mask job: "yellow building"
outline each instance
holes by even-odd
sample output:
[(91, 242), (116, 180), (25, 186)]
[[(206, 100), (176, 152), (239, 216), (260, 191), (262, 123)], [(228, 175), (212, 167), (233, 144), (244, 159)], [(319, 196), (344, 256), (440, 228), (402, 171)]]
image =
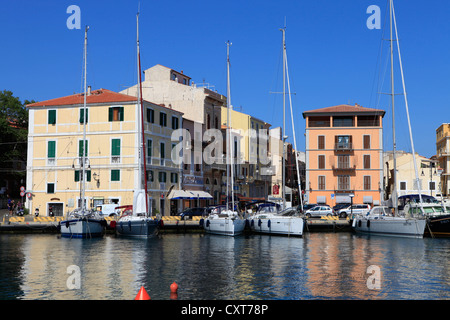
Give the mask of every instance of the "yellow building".
[[(29, 119), (27, 177), (26, 190), (33, 195), (27, 201), (27, 206), (32, 213), (37, 207), (43, 216), (49, 215), (51, 209), (56, 216), (63, 215), (77, 207), (81, 199), (82, 163), (84, 110), (83, 106), (84, 94), (76, 94), (70, 96), (34, 103), (27, 106), (29, 110)], [(104, 89), (88, 91), (87, 97), (86, 126), (86, 190), (85, 197), (88, 208), (95, 208), (98, 204), (111, 203), (119, 205), (133, 205), (133, 191), (139, 186), (139, 136), (138, 125), (140, 111), (135, 97), (129, 96)], [(172, 130), (182, 128), (182, 113), (144, 100), (144, 122), (146, 146), (148, 191), (154, 213), (169, 214), (170, 206), (177, 205), (166, 200), (167, 193), (170, 187), (178, 190), (180, 183), (180, 167), (172, 162), (171, 151), (174, 145), (171, 141)]]
[[(237, 192), (241, 194), (245, 197), (256, 198), (266, 198), (272, 186), (272, 182), (271, 175), (265, 174), (266, 169), (271, 165), (267, 161), (272, 159), (262, 159), (262, 157), (270, 158), (269, 147), (269, 124), (250, 115), (234, 110), (230, 110), (231, 122), (231, 129), (239, 131), (240, 139), (240, 143), (236, 141), (234, 147), (235, 157), (237, 156), (238, 160), (235, 169), (236, 186)], [(222, 112), (221, 116), (223, 125), (227, 125), (228, 111), (226, 107), (222, 107)], [(259, 132), (260, 129), (267, 129), (267, 139), (263, 140)], [(256, 134), (253, 138), (250, 133), (252, 128)]]
[(450, 197), (450, 123), (443, 123), (436, 131), (436, 143), (438, 164), (440, 169), (442, 169), (440, 185), (440, 188), (443, 196)]

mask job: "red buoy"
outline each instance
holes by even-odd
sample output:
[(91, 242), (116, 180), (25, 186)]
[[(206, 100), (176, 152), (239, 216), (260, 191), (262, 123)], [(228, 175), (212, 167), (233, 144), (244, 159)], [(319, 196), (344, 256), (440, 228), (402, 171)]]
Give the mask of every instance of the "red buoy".
[(177, 293), (178, 287), (178, 285), (174, 282), (170, 285), (170, 289), (171, 293)]
[(151, 300), (150, 296), (148, 294), (143, 286), (142, 286), (139, 291), (134, 300)]

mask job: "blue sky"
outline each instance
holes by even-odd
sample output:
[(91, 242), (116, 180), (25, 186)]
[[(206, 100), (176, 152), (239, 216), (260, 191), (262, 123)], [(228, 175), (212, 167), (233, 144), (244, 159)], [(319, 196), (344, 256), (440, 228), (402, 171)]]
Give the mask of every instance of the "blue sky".
[[(381, 24), (385, 19), (387, 0), (304, 0), (250, 1), (246, 0), (208, 1), (156, 1), (140, 0), (140, 33), (142, 66), (144, 70), (158, 63), (184, 72), (196, 83), (207, 82), (220, 93), (226, 94), (226, 41), (231, 40), (231, 101), (234, 108), (269, 122), (274, 127), (282, 124), (282, 95), (269, 93), (282, 90), (281, 35), (279, 28), (286, 22), (286, 38), (293, 103), (298, 149), (305, 150), (303, 111), (347, 103), (383, 109), (387, 111), (384, 121), (386, 149), (392, 149), (390, 96), (379, 96), (378, 92), (389, 92), (389, 68), (384, 78), (384, 87), (378, 88), (379, 78), (383, 74), (388, 51), (388, 42), (382, 40), (382, 30), (370, 30), (366, 27), (367, 9), (370, 5), (378, 5), (381, 10)], [(2, 43), (0, 53), (0, 90), (10, 90), (22, 100), (31, 99), (38, 101), (67, 95), (82, 91), (82, 61), (84, 26), (89, 24), (88, 71), (88, 83), (94, 88), (105, 88), (117, 91), (136, 83), (136, 68), (135, 19), (139, 0), (99, 1), (49, 1), (1, 0), (0, 5), (0, 29)], [(448, 21), (450, 2), (441, 0), (420, 1), (416, 0), (395, 0), (395, 6), (416, 151), (428, 158), (436, 153), (435, 131), (440, 124), (450, 122), (450, 63), (448, 58), (450, 51), (450, 25)], [(410, 150), (403, 96), (396, 96), (397, 149)], [(81, 8), (81, 30), (69, 30), (66, 25), (69, 15), (65, 10), (73, 3)], [(400, 74), (396, 66), (396, 94), (401, 92)], [(383, 41), (383, 52), (380, 58), (380, 46)]]

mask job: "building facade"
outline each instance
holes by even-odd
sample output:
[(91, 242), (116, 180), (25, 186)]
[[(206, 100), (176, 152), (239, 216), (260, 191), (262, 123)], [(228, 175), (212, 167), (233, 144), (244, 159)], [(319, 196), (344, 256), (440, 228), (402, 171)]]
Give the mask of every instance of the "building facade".
[[(32, 210), (39, 209), (41, 215), (63, 215), (79, 206), (81, 195), (81, 185), (84, 178), (86, 183), (85, 198), (88, 208), (95, 208), (98, 204), (113, 203), (120, 205), (132, 205), (134, 191), (144, 179), (144, 175), (139, 176), (139, 162), (140, 136), (138, 126), (140, 119), (140, 109), (135, 97), (126, 95), (103, 89), (88, 92), (86, 99), (86, 151), (83, 142), (84, 109), (83, 104), (84, 94), (78, 94), (35, 103), (28, 105), (29, 113), (27, 176), (26, 188), (32, 195), (28, 201), (28, 208)], [(172, 161), (171, 152), (172, 143), (171, 139), (172, 131), (182, 126), (182, 113), (144, 100), (144, 122), (147, 171), (145, 175), (148, 182), (148, 191), (153, 214), (169, 215), (170, 206), (165, 197), (169, 188), (180, 188), (181, 167)], [(86, 158), (85, 167), (86, 177), (82, 175), (82, 161), (83, 151)]]
[(441, 170), (440, 189), (443, 196), (448, 197), (450, 196), (450, 123), (444, 123), (436, 129), (436, 144), (438, 165)]
[(375, 205), (380, 203), (383, 198), (382, 194), (383, 168), (383, 134), (382, 118), (386, 112), (382, 110), (367, 108), (357, 105), (340, 105), (303, 112), (303, 116), (306, 120), (306, 191), (305, 200), (309, 203), (325, 203), (331, 206), (340, 203), (350, 203), (353, 195), (353, 203), (367, 203)]

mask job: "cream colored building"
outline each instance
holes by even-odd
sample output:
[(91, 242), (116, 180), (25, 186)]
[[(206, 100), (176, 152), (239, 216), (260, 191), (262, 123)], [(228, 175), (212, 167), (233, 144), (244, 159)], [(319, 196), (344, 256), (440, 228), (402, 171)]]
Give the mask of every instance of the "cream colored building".
[(450, 123), (444, 123), (436, 129), (436, 144), (438, 164), (440, 169), (442, 170), (440, 182), (441, 185), (442, 195), (446, 197), (450, 197)]
[[(231, 124), (231, 129), (238, 130), (241, 137), (237, 150), (239, 150), (238, 158), (240, 163), (236, 167), (236, 178), (237, 192), (241, 194), (245, 197), (256, 198), (266, 198), (270, 193), (272, 181), (272, 173), (267, 170), (271, 167), (271, 156), (269, 148), (269, 132), (270, 124), (265, 122), (250, 115), (234, 110), (230, 110)], [(228, 112), (227, 107), (222, 107), (222, 124), (226, 126)], [(267, 130), (266, 140), (264, 141), (260, 135), (259, 129)], [(250, 133), (252, 128), (256, 134), (256, 137), (251, 137)], [(261, 158), (267, 156), (267, 160)]]
[[(397, 195), (400, 196), (410, 194), (418, 194), (414, 164), (413, 154), (402, 151), (397, 151), (396, 154), (397, 176)], [(419, 183), (422, 194), (427, 195), (435, 196), (440, 193), (439, 186), (439, 176), (437, 172), (435, 164), (436, 162), (420, 155), (415, 155), (419, 177)], [(384, 174), (386, 185), (387, 196), (392, 193), (393, 185), (393, 172), (394, 168), (392, 151), (385, 153), (384, 160), (385, 167), (384, 170)]]
[[(55, 215), (64, 215), (69, 211), (77, 207), (80, 200), (80, 186), (83, 179), (80, 166), (83, 149), (83, 125), (84, 117), (83, 104), (84, 94), (77, 94), (44, 101), (28, 105), (29, 115), (27, 174), (26, 188), (32, 195), (27, 204), (31, 213), (38, 207), (41, 215), (47, 216), (51, 207)], [(133, 205), (133, 191), (138, 188), (140, 180), (138, 163), (139, 155), (139, 138), (138, 123), (140, 111), (135, 97), (126, 95), (103, 89), (88, 92), (87, 98), (86, 151), (86, 191), (85, 196), (89, 209), (103, 203), (114, 203), (118, 205)], [(146, 145), (148, 192), (154, 213), (169, 214), (170, 207), (165, 197), (170, 186), (176, 189), (180, 187), (181, 167), (172, 162), (171, 152), (173, 145), (171, 138), (172, 130), (182, 127), (182, 113), (144, 100), (144, 124)]]

